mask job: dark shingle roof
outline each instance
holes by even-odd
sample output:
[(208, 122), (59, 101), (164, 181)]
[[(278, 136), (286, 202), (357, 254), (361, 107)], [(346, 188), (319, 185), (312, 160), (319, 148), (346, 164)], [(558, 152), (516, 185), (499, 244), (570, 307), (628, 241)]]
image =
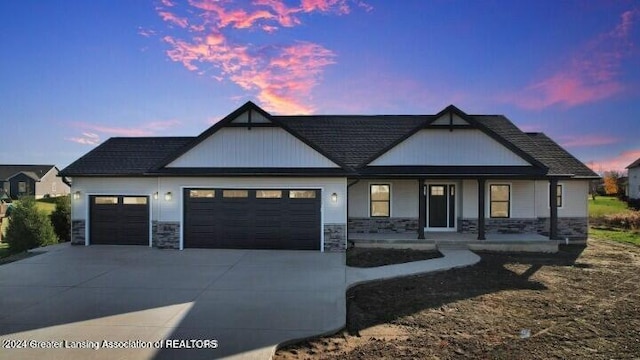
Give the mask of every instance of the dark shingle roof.
[(628, 169), (640, 166), (640, 158), (638, 159), (628, 166), (626, 168)]
[(24, 172), (28, 176), (34, 178), (34, 180), (38, 180), (54, 167), (54, 165), (0, 165), (0, 180), (6, 180), (15, 175), (19, 173)]
[(549, 169), (548, 175), (572, 175), (578, 177), (599, 178), (597, 174), (551, 139), (543, 133), (526, 133), (527, 136), (531, 138), (538, 147), (533, 154), (537, 159), (546, 165)]
[(314, 143), (335, 160), (354, 168), (362, 165), (373, 156), (431, 118), (431, 116), (337, 116), (273, 116), (278, 120), (310, 142)]
[[(437, 115), (376, 115), (372, 116), (346, 115), (321, 115), (317, 116), (270, 116), (274, 121), (329, 157), (334, 161), (345, 166), (345, 170), (352, 170), (364, 167), (383, 151), (398, 143), (435, 119)], [(208, 136), (225, 124), (221, 123), (209, 129), (198, 137), (174, 137), (112, 138), (67, 167), (60, 174), (67, 176), (82, 175), (86, 176), (99, 175), (127, 175), (162, 174), (166, 171), (158, 167), (169, 162), (192, 147), (204, 136)], [(503, 115), (464, 115), (467, 119), (496, 139), (528, 160), (538, 169), (543, 170), (548, 169), (547, 175), (562, 175), (597, 178), (596, 174), (569, 153), (542, 133), (524, 133)], [(244, 111), (246, 106), (238, 110)]]
[(164, 159), (194, 139), (193, 137), (134, 137), (128, 138), (118, 137), (109, 139), (61, 171), (63, 176), (86, 175), (142, 175), (151, 169), (160, 161)]

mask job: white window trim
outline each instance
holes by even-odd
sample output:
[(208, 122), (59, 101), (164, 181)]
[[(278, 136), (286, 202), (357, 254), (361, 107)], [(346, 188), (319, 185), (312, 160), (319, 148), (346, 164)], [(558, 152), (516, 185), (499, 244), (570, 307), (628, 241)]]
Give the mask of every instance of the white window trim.
[[(392, 182), (382, 180), (384, 181), (373, 181), (368, 183), (367, 189), (367, 197), (368, 217), (371, 218), (378, 219), (393, 218), (393, 189)], [(371, 216), (371, 185), (389, 185), (389, 216)]]
[[(485, 191), (486, 193), (486, 201), (485, 218), (490, 219), (513, 219), (513, 204), (514, 200), (513, 193), (513, 183), (505, 181), (493, 181), (491, 182), (487, 182)], [(491, 185), (509, 185), (509, 217), (491, 217)]]

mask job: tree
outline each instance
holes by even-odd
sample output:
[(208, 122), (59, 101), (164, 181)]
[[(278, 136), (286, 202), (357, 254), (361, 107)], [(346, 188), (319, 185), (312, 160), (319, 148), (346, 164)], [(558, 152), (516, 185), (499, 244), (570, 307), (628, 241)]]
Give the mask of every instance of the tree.
[(618, 187), (620, 175), (617, 171), (608, 171), (604, 173), (604, 187), (606, 195), (618, 195), (619, 191), (619, 185)]
[(71, 205), (70, 196), (57, 197), (55, 201), (56, 206), (55, 210), (50, 214), (50, 219), (56, 235), (57, 235), (59, 242), (66, 242), (70, 241), (71, 237)]
[(11, 214), (11, 220), (6, 230), (5, 240), (9, 245), (12, 252), (22, 252), (37, 247), (57, 243), (57, 239), (52, 226), (51, 222), (45, 213), (37, 209), (35, 201), (33, 197), (23, 197), (15, 206)]

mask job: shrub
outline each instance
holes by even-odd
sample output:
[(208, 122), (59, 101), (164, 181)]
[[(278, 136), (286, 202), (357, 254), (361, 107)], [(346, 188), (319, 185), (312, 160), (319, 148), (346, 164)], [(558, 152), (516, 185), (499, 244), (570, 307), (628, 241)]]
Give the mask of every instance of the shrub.
[(5, 240), (9, 245), (12, 252), (22, 252), (37, 247), (57, 243), (57, 239), (50, 221), (46, 214), (37, 209), (35, 201), (32, 197), (24, 197), (15, 205), (11, 214), (11, 220), (6, 230)]
[(50, 215), (50, 219), (54, 230), (59, 242), (66, 242), (70, 241), (71, 235), (71, 207), (70, 196), (65, 196), (61, 197), (55, 198), (55, 202), (56, 206), (54, 211)]
[(613, 228), (636, 231), (640, 231), (640, 212), (632, 212), (628, 213), (622, 213), (607, 215), (601, 218), (597, 219), (596, 224), (601, 226), (605, 226)]

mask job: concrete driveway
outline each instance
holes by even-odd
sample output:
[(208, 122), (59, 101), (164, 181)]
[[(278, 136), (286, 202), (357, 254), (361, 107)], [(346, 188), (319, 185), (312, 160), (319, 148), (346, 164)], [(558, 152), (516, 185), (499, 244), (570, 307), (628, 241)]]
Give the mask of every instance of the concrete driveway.
[(0, 359), (30, 358), (37, 359), (166, 359), (170, 358), (207, 359), (222, 357), (268, 359), (279, 342), (336, 331), (345, 325), (345, 310), (346, 271), (344, 254), (303, 251), (262, 251), (189, 249), (182, 251), (163, 250), (129, 246), (102, 246), (80, 247), (63, 244), (46, 248), (46, 253), (0, 267)]

